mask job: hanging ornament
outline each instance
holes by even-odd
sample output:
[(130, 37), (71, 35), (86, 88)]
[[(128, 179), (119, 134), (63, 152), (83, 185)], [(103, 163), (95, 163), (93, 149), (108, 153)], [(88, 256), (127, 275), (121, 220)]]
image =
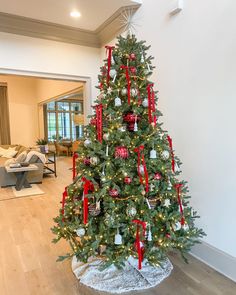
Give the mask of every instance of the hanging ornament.
[(115, 61), (113, 56), (112, 54), (111, 61), (111, 65), (114, 65), (115, 63)]
[(132, 180), (132, 178), (128, 176), (127, 175), (124, 179), (124, 183), (127, 184), (131, 184)]
[(90, 123), (91, 125), (96, 126), (96, 122), (97, 122), (96, 118), (91, 118)]
[(130, 112), (123, 116), (123, 120), (128, 123), (128, 130), (130, 131), (134, 131), (135, 119), (138, 123), (141, 119), (141, 117), (140, 116), (135, 114), (132, 112)]
[(182, 226), (180, 222), (178, 220), (178, 223), (177, 221), (173, 227), (174, 231), (178, 231), (181, 230)]
[(77, 236), (81, 237), (85, 235), (85, 229), (84, 228), (80, 228), (76, 230), (76, 232)]
[(103, 135), (103, 139), (106, 141), (110, 140), (109, 139), (110, 134), (108, 133), (104, 133)]
[(137, 119), (137, 115), (135, 118), (134, 128), (134, 132), (137, 132), (138, 130)]
[(149, 99), (145, 98), (142, 103), (143, 107), (148, 107), (148, 100)]
[(156, 180), (160, 180), (162, 177), (160, 173), (158, 171), (156, 174), (155, 172), (154, 179)]
[(189, 230), (189, 226), (186, 222), (182, 227), (185, 231), (188, 231)]
[(137, 211), (135, 207), (128, 207), (126, 211), (126, 212), (129, 217), (132, 217), (136, 215), (137, 213)]
[(115, 222), (115, 218), (111, 215), (107, 213), (106, 213), (104, 221), (106, 224), (112, 227), (114, 226)]
[(93, 165), (97, 165), (99, 160), (98, 157), (94, 156), (95, 157), (91, 157), (90, 160), (91, 164)]
[(121, 91), (122, 96), (125, 96), (127, 93), (127, 89), (126, 88), (122, 88)]
[(109, 195), (112, 197), (116, 197), (119, 196), (119, 193), (117, 189), (110, 189), (109, 191)]
[(127, 148), (124, 146), (119, 146), (115, 148), (115, 158), (119, 158), (126, 159), (129, 157), (129, 153)]
[(140, 62), (143, 63), (145, 62), (144, 55), (142, 54)]
[(89, 166), (90, 164), (90, 158), (87, 158), (83, 159), (83, 161), (84, 165)]
[(181, 171), (179, 166), (176, 162), (174, 168), (175, 173), (179, 173)]
[(121, 106), (122, 104), (120, 97), (116, 97), (115, 100), (115, 106)]
[(155, 186), (152, 182), (149, 186), (150, 190), (150, 192), (153, 192), (155, 187)]
[(109, 148), (107, 144), (106, 149), (106, 156), (109, 156)]
[(96, 217), (94, 216), (98, 216), (101, 212), (100, 206), (100, 202), (96, 202), (95, 204), (90, 204), (88, 208), (89, 212), (90, 215)]
[(126, 131), (126, 125), (122, 125), (122, 126), (118, 128), (119, 131), (124, 132)]
[(136, 88), (132, 88), (131, 91), (131, 96), (133, 97), (137, 96), (138, 92)]
[(129, 57), (131, 60), (135, 60), (136, 58), (136, 57), (135, 53), (131, 53), (129, 56)]
[(117, 245), (122, 245), (122, 237), (119, 232), (119, 230), (117, 227), (117, 232), (115, 236), (114, 244)]
[(158, 200), (156, 199), (147, 199), (150, 207), (149, 209), (155, 209), (156, 205), (157, 207)]
[(141, 175), (144, 175), (145, 170), (144, 172), (144, 166), (141, 164), (139, 167), (139, 171)]
[(156, 159), (157, 157), (157, 153), (155, 149), (154, 151), (154, 147), (150, 152), (150, 159)]
[(91, 140), (89, 139), (85, 139), (84, 144), (85, 147), (87, 147), (91, 144)]
[(170, 201), (170, 199), (165, 199), (164, 204), (163, 206), (168, 208), (171, 204)]
[(131, 66), (130, 68), (130, 72), (133, 74), (136, 74), (137, 70), (136, 67)]
[(162, 151), (161, 155), (162, 159), (166, 160), (169, 159), (170, 154), (169, 151), (165, 150), (163, 151)]
[(171, 237), (170, 233), (167, 233), (166, 236), (166, 238), (170, 239)]
[(168, 185), (167, 190), (170, 190), (168, 191), (172, 190), (172, 185), (170, 179), (168, 181)]
[(152, 235), (151, 230), (149, 225), (148, 235), (147, 237), (147, 241), (150, 241), (148, 242), (152, 241)]

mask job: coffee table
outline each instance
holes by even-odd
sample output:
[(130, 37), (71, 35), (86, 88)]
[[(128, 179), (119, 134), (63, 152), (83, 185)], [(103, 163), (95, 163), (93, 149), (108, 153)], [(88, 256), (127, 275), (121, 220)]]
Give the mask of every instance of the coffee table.
[(27, 176), (28, 172), (33, 171), (35, 171), (39, 169), (36, 165), (32, 164), (28, 165), (30, 166), (25, 167), (15, 168), (11, 168), (8, 166), (5, 167), (7, 173), (14, 173), (17, 179), (15, 187), (17, 191), (19, 191), (23, 188), (21, 187), (30, 188), (31, 188), (31, 186), (27, 179)]

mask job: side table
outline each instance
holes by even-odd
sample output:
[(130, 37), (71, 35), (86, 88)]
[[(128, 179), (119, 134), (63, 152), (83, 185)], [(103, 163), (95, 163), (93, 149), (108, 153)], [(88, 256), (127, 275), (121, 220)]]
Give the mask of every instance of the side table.
[(31, 164), (29, 166), (25, 167), (15, 168), (11, 168), (8, 166), (5, 167), (7, 173), (14, 173), (17, 179), (15, 187), (17, 191), (19, 191), (23, 188), (21, 187), (30, 188), (31, 186), (27, 179), (27, 175), (29, 171), (32, 171), (40, 169), (35, 165)]
[[(54, 174), (56, 178), (57, 177), (56, 162), (56, 153), (54, 151), (50, 151), (50, 150), (46, 153), (42, 153), (46, 156), (47, 160), (44, 166), (44, 175), (49, 174)], [(49, 167), (49, 165), (53, 165), (53, 167)]]

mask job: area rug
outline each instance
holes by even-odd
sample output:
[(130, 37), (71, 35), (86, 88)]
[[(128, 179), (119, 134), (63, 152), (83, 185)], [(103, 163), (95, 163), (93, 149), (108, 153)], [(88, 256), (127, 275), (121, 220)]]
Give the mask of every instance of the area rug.
[(33, 187), (29, 188), (23, 188), (19, 191), (16, 190), (15, 187), (12, 187), (12, 190), (15, 197), (24, 197), (38, 195), (43, 195), (44, 193), (38, 186), (37, 184), (32, 184), (31, 186)]
[(150, 266), (147, 262), (143, 261), (143, 265), (141, 270), (138, 270), (138, 260), (130, 256), (125, 264), (124, 269), (118, 269), (113, 265), (103, 270), (100, 269), (100, 265), (103, 261), (97, 258), (90, 259), (88, 263), (84, 263), (77, 260), (75, 255), (72, 260), (72, 270), (79, 281), (83, 284), (96, 290), (119, 294), (126, 292), (138, 290), (142, 290), (154, 287), (161, 283), (163, 280), (169, 276), (173, 268), (172, 264), (168, 258), (162, 262), (162, 266)]

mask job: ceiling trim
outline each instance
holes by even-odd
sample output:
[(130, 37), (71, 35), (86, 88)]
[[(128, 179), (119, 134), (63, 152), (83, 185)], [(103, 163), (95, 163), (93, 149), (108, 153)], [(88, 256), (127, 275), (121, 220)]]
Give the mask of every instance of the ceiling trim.
[(128, 10), (133, 15), (142, 4), (134, 4), (136, 5), (126, 6), (122, 7), (116, 11), (113, 15), (94, 31), (86, 30), (39, 20), (29, 18), (6, 13), (0, 12), (0, 31), (3, 32), (21, 35), (38, 38), (62, 42), (75, 44), (79, 45), (92, 47), (99, 48), (107, 42), (113, 39), (117, 34), (121, 32), (120, 21), (120, 17), (124, 12)]

